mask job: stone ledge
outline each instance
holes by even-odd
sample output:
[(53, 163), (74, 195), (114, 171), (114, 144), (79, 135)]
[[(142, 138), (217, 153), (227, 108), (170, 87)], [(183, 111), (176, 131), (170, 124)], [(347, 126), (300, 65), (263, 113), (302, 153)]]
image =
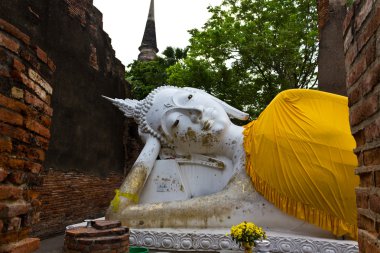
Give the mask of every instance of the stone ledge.
[[(227, 235), (229, 228), (224, 229), (153, 229), (149, 230), (135, 229), (130, 229), (130, 246), (141, 246), (156, 250), (197, 252), (218, 251), (236, 251), (240, 250), (239, 246)], [(271, 252), (301, 252), (338, 253), (342, 252), (349, 253), (355, 253), (359, 252), (357, 242), (348, 240), (338, 240), (301, 236), (303, 235), (293, 235), (275, 232), (267, 232), (268, 239), (271, 243)]]

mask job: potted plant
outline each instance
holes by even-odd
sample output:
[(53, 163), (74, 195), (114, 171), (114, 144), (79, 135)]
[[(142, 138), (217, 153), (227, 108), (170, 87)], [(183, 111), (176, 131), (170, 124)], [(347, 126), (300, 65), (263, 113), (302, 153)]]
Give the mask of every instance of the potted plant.
[(235, 226), (232, 226), (230, 236), (231, 234), (232, 239), (242, 247), (243, 247), (245, 251), (243, 252), (247, 253), (251, 253), (252, 251), (252, 247), (256, 246), (257, 241), (260, 240), (266, 239), (266, 234), (264, 230), (260, 227), (257, 226), (253, 223), (245, 221)]

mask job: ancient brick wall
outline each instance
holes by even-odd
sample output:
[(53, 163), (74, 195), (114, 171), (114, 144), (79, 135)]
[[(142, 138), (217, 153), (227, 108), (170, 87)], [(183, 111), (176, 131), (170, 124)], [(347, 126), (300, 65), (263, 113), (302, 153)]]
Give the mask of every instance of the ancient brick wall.
[(351, 8), (347, 15), (343, 26), (344, 36), (345, 62), (347, 73), (347, 83), (346, 81), (350, 110), (350, 120), (352, 131), (357, 143), (356, 153), (358, 158), (359, 167), (355, 171), (360, 177), (360, 185), (356, 190), (357, 196), (359, 239), (359, 244), (360, 252), (367, 253), (380, 253), (380, 247), (380, 162), (380, 45), (380, 0), (357, 0)]
[(319, 90), (346, 96), (347, 94), (345, 84), (346, 73), (343, 62), (344, 62), (343, 39), (341, 34), (343, 21), (346, 14), (346, 10), (345, 1), (341, 0), (318, 0), (318, 19), (319, 41), (318, 68), (318, 86)]
[(30, 37), (11, 24), (0, 18), (0, 252), (33, 252), (39, 245), (39, 238), (28, 238), (31, 226), (37, 222), (40, 214), (39, 209), (41, 203), (38, 199), (38, 194), (35, 188), (42, 183), (41, 177), (42, 165), (50, 138), (50, 132), (51, 118), (53, 111), (50, 105), (53, 90), (50, 83), (55, 66), (45, 51), (36, 45), (31, 44)]
[(33, 226), (33, 233), (43, 238), (64, 231), (66, 225), (79, 222), (84, 219), (98, 217), (103, 215), (116, 189), (124, 177), (125, 164), (130, 164), (139, 152), (123, 141), (134, 139), (130, 134), (131, 130), (124, 131), (126, 124), (121, 112), (100, 96), (102, 95), (121, 98), (127, 97), (128, 90), (124, 77), (125, 68), (116, 57), (111, 45), (111, 40), (102, 27), (102, 15), (92, 4), (92, 0), (13, 0), (11, 1), (0, 1), (0, 17), (27, 35), (34, 45), (38, 45), (36, 51), (41, 58), (48, 54), (48, 64), (54, 62), (55, 70), (50, 83), (54, 92), (49, 98), (54, 112), (51, 122), (49, 146), (45, 153), (44, 169), (42, 173), (44, 185), (35, 189), (40, 193), (41, 209), (41, 222)]

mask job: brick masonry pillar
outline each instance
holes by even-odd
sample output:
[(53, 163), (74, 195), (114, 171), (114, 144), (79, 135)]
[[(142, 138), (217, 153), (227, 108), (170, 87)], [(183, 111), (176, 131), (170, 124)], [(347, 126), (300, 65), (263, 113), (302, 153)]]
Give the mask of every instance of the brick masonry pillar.
[(55, 65), (44, 51), (37, 46), (32, 44), (29, 37), (14, 26), (0, 19), (0, 252), (26, 253), (35, 251), (39, 246), (39, 238), (29, 238), (30, 227), (39, 220), (39, 210), (40, 202), (34, 187), (40, 185), (42, 181), (40, 174), (50, 138), (50, 124), (53, 111), (49, 104), (53, 90), (49, 82), (55, 69)]
[(380, 0), (356, 0), (350, 9), (344, 21), (343, 26), (345, 58), (345, 65), (347, 73), (346, 83), (350, 109), (350, 121), (352, 132), (356, 140), (357, 145), (355, 152), (358, 158), (358, 167), (355, 172), (360, 176), (360, 186), (356, 189), (358, 213), (359, 243), (360, 252), (371, 253), (380, 253), (380, 236), (379, 232), (380, 226), (380, 97), (380, 4)]
[(121, 222), (117, 221), (91, 221), (91, 227), (80, 227), (68, 229), (66, 232), (64, 244), (64, 252), (67, 253), (125, 253), (129, 252), (129, 228), (121, 226)]

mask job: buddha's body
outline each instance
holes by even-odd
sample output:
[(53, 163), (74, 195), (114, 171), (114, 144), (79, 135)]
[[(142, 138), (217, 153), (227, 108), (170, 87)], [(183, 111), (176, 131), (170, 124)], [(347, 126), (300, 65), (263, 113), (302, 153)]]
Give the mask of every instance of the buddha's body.
[[(323, 237), (331, 237), (332, 234), (302, 220), (287, 215), (270, 203), (256, 191), (245, 169), (246, 163), (246, 155), (243, 142), (243, 127), (233, 125), (228, 116), (246, 120), (247, 115), (198, 90), (169, 87), (164, 87), (155, 91), (145, 100), (139, 102), (131, 101), (123, 105), (124, 101), (113, 101), (130, 117), (134, 117), (139, 125), (140, 134), (146, 142), (145, 147), (125, 180), (107, 213), (107, 218), (121, 220), (123, 224), (136, 228), (148, 227), (187, 228), (206, 228), (229, 227), (243, 221), (251, 221), (267, 230)], [(150, 197), (146, 190), (148, 186), (144, 183), (152, 184), (155, 178), (148, 178), (157, 170), (165, 170), (165, 166), (179, 168), (174, 171), (173, 177), (177, 176), (180, 187), (184, 193), (173, 197), (169, 194), (167, 199), (161, 197), (159, 203), (154, 203), (160, 191)], [(142, 201), (137, 202), (140, 196)]]

